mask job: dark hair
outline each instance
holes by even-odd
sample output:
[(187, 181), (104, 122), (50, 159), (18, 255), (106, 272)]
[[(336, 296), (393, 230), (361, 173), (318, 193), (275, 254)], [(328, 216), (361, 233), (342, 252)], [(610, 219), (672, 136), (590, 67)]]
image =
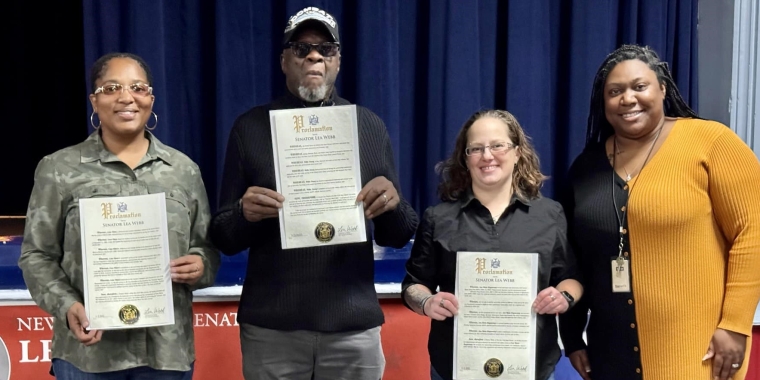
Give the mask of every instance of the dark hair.
[(540, 172), (540, 166), (538, 157), (530, 141), (530, 137), (526, 135), (516, 118), (509, 112), (502, 110), (481, 110), (472, 115), (463, 125), (457, 136), (453, 154), (446, 160), (436, 165), (436, 172), (440, 175), (442, 180), (438, 188), (439, 198), (444, 201), (454, 201), (460, 199), (471, 186), (471, 177), (467, 170), (465, 150), (467, 146), (467, 134), (471, 126), (478, 120), (482, 118), (492, 118), (502, 121), (508, 129), (509, 137), (521, 154), (514, 171), (512, 184), (515, 194), (520, 198), (525, 200), (534, 199), (540, 196), (540, 189), (543, 183), (548, 177)]
[(646, 64), (656, 74), (659, 84), (665, 87), (666, 91), (664, 103), (664, 112), (666, 116), (700, 118), (684, 101), (673, 79), (666, 62), (661, 61), (657, 53), (648, 46), (630, 45), (623, 45), (608, 55), (599, 68), (593, 82), (589, 114), (587, 124), (586, 145), (604, 141), (610, 136), (614, 134), (612, 127), (606, 117), (604, 99), (604, 87), (608, 75), (616, 65), (623, 61), (636, 59)]
[(115, 52), (113, 53), (109, 53), (100, 57), (93, 65), (90, 72), (91, 91), (93, 94), (96, 89), (96, 81), (102, 77), (107, 69), (107, 65), (109, 61), (115, 58), (129, 58), (135, 60), (141, 67), (145, 71), (149, 86), (153, 84), (153, 79), (150, 68), (146, 62), (140, 57), (134, 54), (121, 52)]

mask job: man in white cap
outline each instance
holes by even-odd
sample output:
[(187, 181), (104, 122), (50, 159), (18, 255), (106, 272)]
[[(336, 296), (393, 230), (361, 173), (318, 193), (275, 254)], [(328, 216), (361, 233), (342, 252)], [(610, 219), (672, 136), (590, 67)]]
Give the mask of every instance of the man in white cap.
[(340, 67), (341, 52), (338, 25), (333, 16), (315, 7), (307, 7), (289, 18), (284, 35), (281, 66), (286, 78), (287, 93), (268, 104), (254, 107), (237, 118), (229, 138), (218, 213), (213, 217), (210, 234), (215, 246), (228, 255), (249, 249), (248, 265), (237, 317), (240, 326), (244, 376), (246, 380), (377, 380), (382, 377), (385, 361), (380, 341), (380, 327), (385, 320), (374, 287), (374, 262), (372, 236), (380, 246), (403, 247), (414, 234), (418, 221), (417, 215), (401, 195), (389, 137), (383, 121), (367, 108), (357, 106), (362, 189), (356, 198), (365, 204), (368, 242), (282, 250), (277, 216), (285, 197), (275, 191), (276, 186), (269, 114), (270, 110), (351, 104), (337, 95), (334, 86)]

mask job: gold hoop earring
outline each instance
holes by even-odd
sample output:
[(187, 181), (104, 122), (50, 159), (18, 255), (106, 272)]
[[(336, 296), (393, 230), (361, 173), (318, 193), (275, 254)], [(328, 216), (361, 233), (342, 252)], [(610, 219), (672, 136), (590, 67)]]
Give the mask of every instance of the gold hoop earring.
[(93, 118), (95, 116), (95, 112), (93, 111), (90, 117), (91, 126), (97, 131), (100, 127), (101, 126), (101, 122), (99, 118), (99, 122), (97, 126), (95, 124)]
[(151, 113), (155, 118), (156, 122), (155, 123), (152, 127), (148, 126), (147, 121), (145, 127), (145, 128), (150, 131), (153, 131), (157, 126), (158, 122), (158, 118), (156, 113), (152, 111)]

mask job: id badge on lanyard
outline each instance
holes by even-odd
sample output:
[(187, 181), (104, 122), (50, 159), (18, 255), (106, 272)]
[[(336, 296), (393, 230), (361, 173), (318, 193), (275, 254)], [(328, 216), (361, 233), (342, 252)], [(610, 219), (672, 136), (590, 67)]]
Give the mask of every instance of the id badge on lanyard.
[(612, 290), (613, 293), (626, 293), (631, 291), (630, 282), (630, 261), (621, 256), (614, 256), (611, 261)]

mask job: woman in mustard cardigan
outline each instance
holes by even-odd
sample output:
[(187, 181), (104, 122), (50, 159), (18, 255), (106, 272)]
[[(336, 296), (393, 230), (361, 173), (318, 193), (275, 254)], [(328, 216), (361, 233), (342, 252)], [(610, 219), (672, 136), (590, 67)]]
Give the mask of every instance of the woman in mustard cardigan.
[[(760, 291), (760, 163), (748, 146), (729, 128), (717, 122), (700, 119), (683, 101), (666, 65), (651, 48), (626, 44), (609, 55), (599, 69), (593, 84), (586, 147), (570, 168), (565, 204), (571, 237), (584, 280), (585, 296), (575, 308), (560, 316), (560, 328), (565, 350), (574, 367), (584, 379), (607, 380), (643, 379), (744, 379), (750, 351), (752, 322)], [(581, 337), (588, 317), (587, 346)]]

